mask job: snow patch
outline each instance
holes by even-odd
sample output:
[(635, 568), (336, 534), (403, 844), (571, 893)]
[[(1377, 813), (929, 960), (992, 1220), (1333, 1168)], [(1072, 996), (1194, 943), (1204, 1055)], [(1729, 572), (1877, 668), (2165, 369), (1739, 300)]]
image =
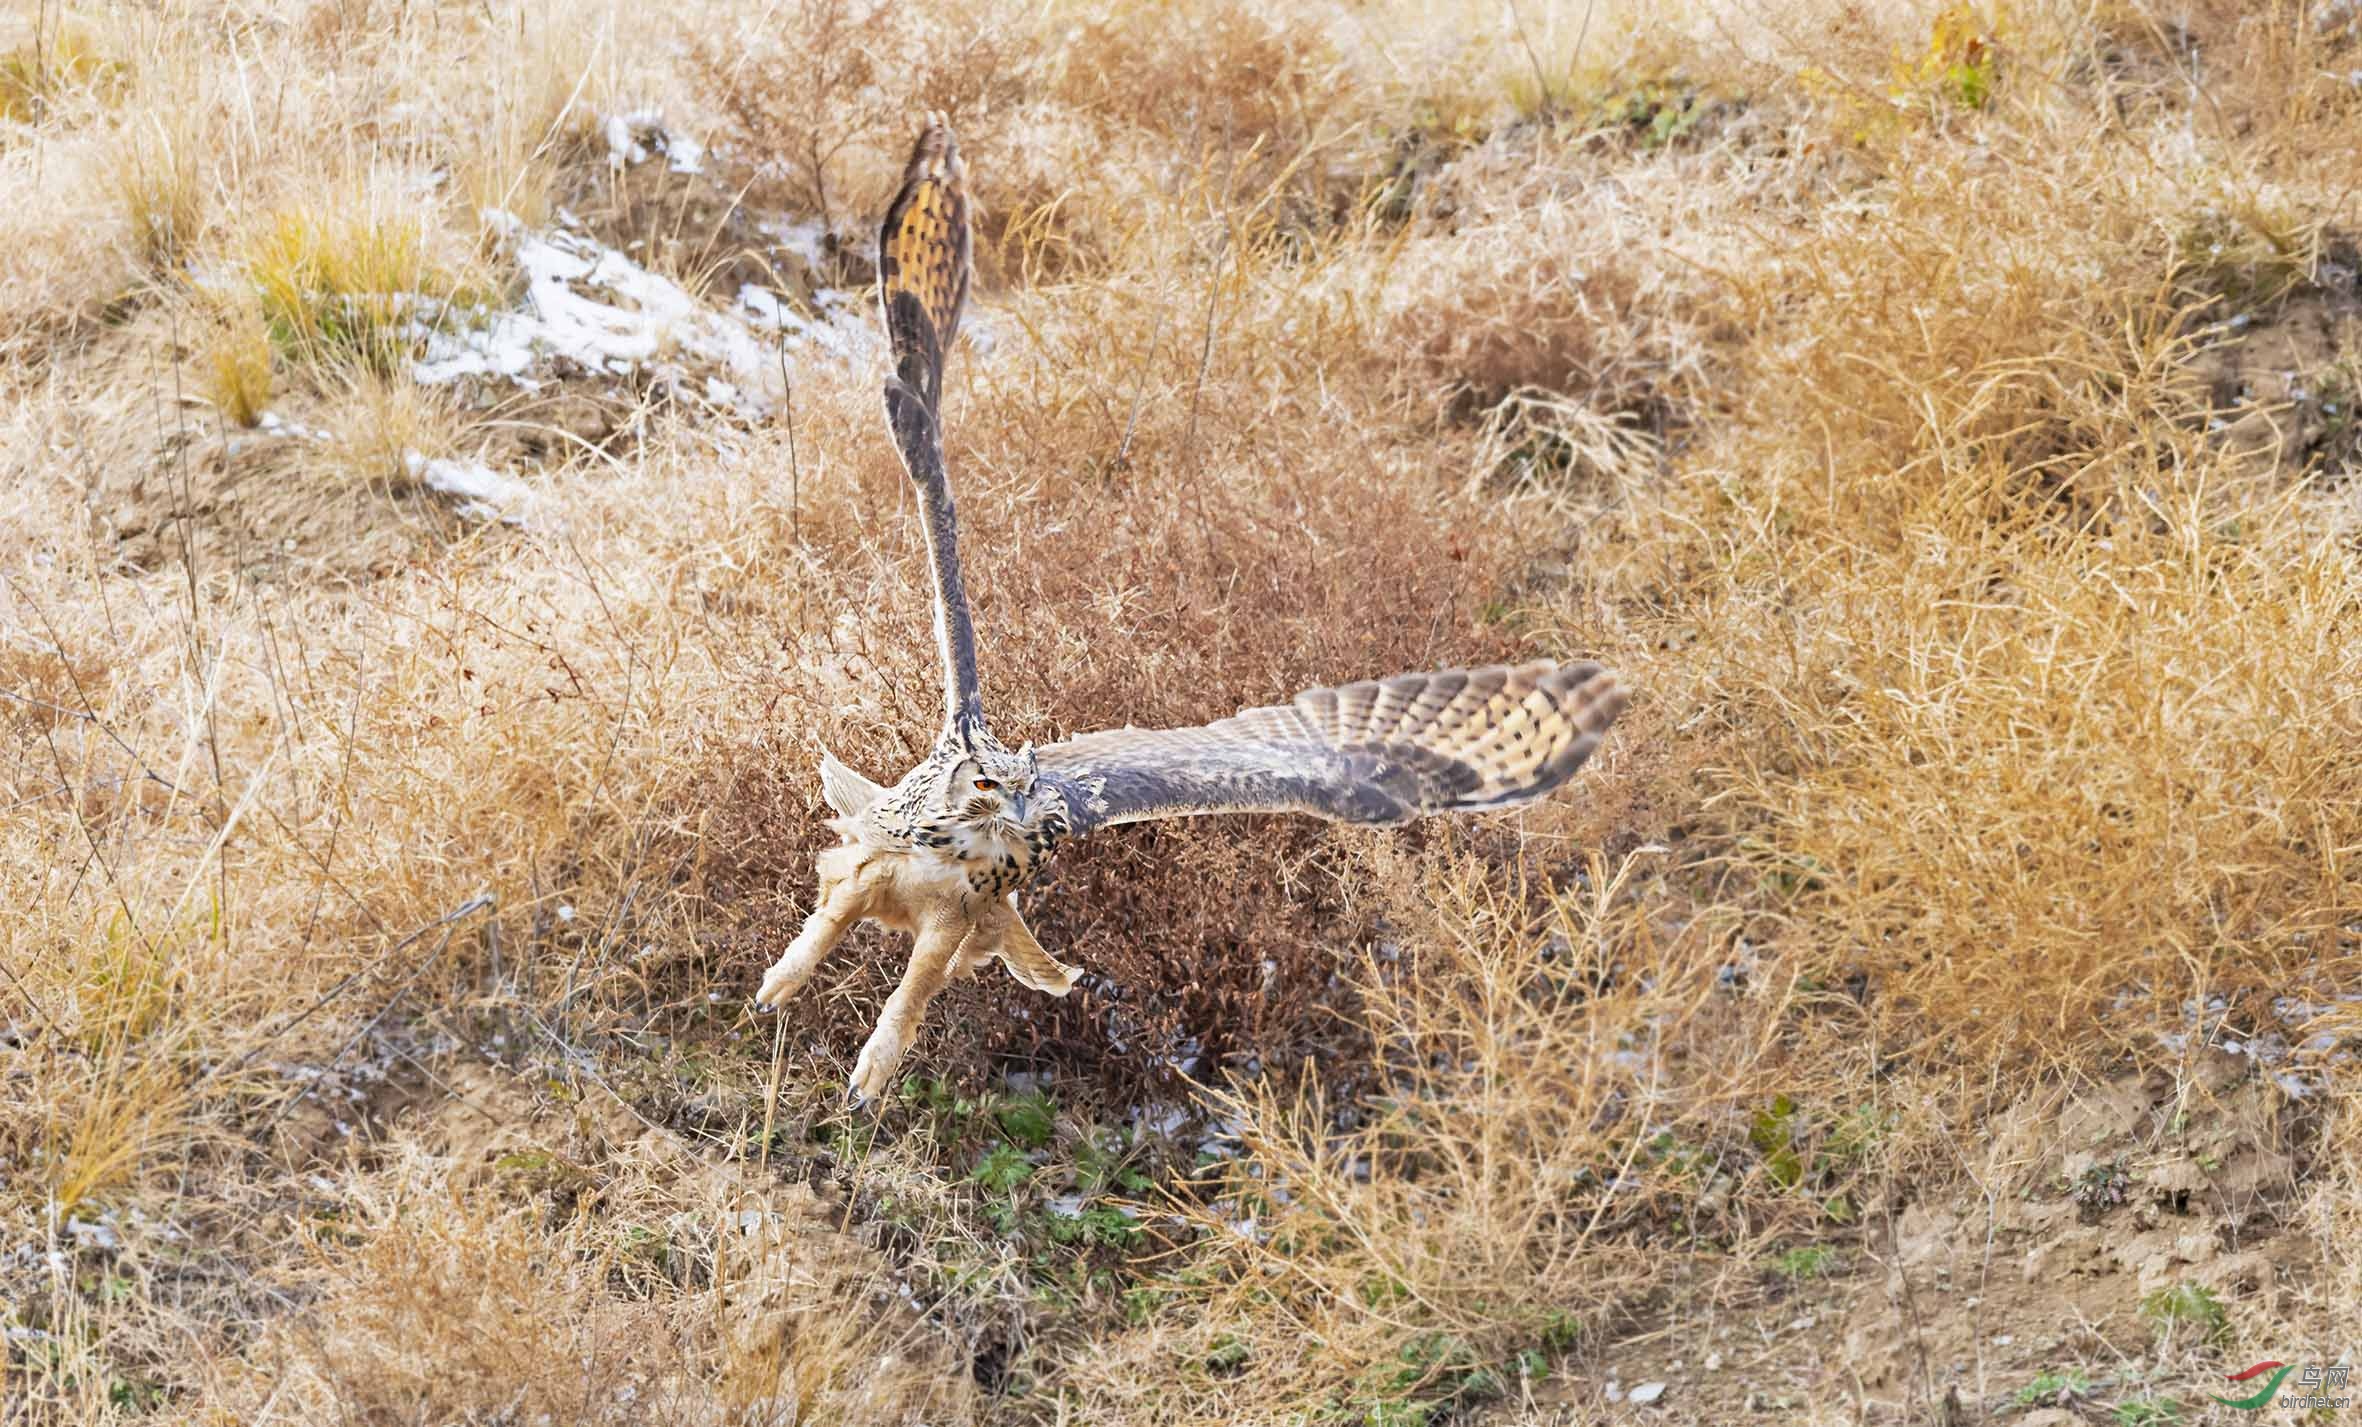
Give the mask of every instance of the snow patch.
[(698, 139), (669, 127), (659, 109), (641, 109), (610, 115), (602, 128), (609, 148), (610, 167), (619, 168), (647, 161), (655, 152), (665, 154), (671, 171), (687, 174), (703, 173), (704, 146)]
[(785, 304), (775, 292), (749, 283), (739, 290), (737, 308), (752, 327), (781, 333), (790, 344), (809, 344), (850, 365), (863, 359), (876, 344), (875, 331), (862, 321), (852, 296), (836, 289), (820, 288), (813, 293), (818, 315), (810, 318)]
[(282, 418), (277, 412), (266, 410), (257, 417), (255, 425), (258, 431), (267, 435), (283, 436), (316, 441), (330, 440), (330, 432)]
[[(526, 389), (536, 389), (560, 361), (616, 377), (658, 365), (713, 368), (703, 387), (708, 400), (756, 415), (768, 410), (782, 388), (787, 354), (809, 345), (844, 361), (867, 358), (878, 338), (850, 307), (822, 301), (817, 319), (795, 312), (763, 288), (745, 287), (729, 312), (707, 308), (678, 284), (585, 235), (560, 228), (533, 233), (507, 212), (487, 210), (486, 222), (507, 237), (528, 288), (522, 303), (510, 310), (443, 311), (440, 322), (419, 325), (420, 354), (412, 373), (421, 384), (440, 385), (471, 377), (504, 379)], [(778, 334), (776, 341), (757, 335), (758, 328)]]
[(531, 489), (513, 477), (498, 472), (479, 462), (442, 458), (428, 459), (414, 451), (406, 453), (405, 460), (410, 473), (431, 489), (460, 499), (458, 513), (464, 518), (502, 521), (520, 527), (524, 522), (521, 510), (531, 499)]
[(785, 252), (803, 262), (808, 268), (819, 268), (825, 260), (829, 230), (826, 224), (816, 219), (799, 222), (773, 219), (758, 222), (758, 230), (768, 236)]

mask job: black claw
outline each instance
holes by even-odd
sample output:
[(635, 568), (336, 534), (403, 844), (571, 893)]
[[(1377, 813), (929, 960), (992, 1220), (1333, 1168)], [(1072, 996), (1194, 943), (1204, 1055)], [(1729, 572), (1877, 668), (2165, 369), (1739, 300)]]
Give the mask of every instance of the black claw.
[(869, 1103), (869, 1099), (859, 1087), (849, 1085), (847, 1090), (846, 1103), (849, 1109), (857, 1111), (863, 1108)]

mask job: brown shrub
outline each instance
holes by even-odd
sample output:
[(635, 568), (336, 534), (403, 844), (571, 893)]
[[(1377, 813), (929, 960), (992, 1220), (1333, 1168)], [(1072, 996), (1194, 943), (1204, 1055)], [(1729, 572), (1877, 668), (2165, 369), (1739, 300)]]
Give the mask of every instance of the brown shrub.
[(1473, 856), (1377, 854), (1371, 871), (1404, 943), (1358, 957), (1350, 972), (1364, 999), (1368, 1092), (1341, 1098), (1254, 1082), (1218, 1098), (1250, 1153), (1212, 1170), (1180, 1208), (1195, 1236), (1187, 1274), (1168, 1278), (1147, 1329), (1112, 1341), (1077, 1364), (1073, 1378), (1095, 1418), (1137, 1423), (1251, 1420), (1283, 1403), (1328, 1402), (1359, 1418), (1424, 1403), (1430, 1411), (1465, 1410), (1518, 1387), (1513, 1375), (1599, 1332), (1681, 1271), (1681, 1242), (1693, 1232), (1747, 1238), (1776, 1229), (1717, 1220), (1686, 1230), (1676, 1223), (1716, 1181), (1724, 1201), (1748, 1165), (1743, 1107), (1760, 1102), (1788, 1065), (1777, 1044), (1747, 1031), (1786, 1004), (1791, 988), (1777, 984), (1745, 998), (1717, 992), (1718, 937), (1701, 924), (1661, 939), (1629, 887), (1653, 853), (1611, 865), (1597, 856), (1563, 881), (1506, 875)]
[(792, 175), (785, 197), (795, 208), (857, 229), (866, 215), (880, 211), (891, 182), (880, 185), (878, 169), (904, 145), (909, 116), (938, 109), (949, 114), (964, 134), (985, 129), (1022, 96), (1032, 56), (1011, 39), (1008, 15), (985, 6), (955, 15), (925, 14), (916, 7), (862, 4), (854, 0), (799, 0), (791, 13), (739, 21), (693, 40), (691, 55), (706, 98), (759, 154), (784, 163)]
[(2188, 997), (2285, 983), (2347, 915), (2339, 847), (2352, 841), (2355, 659), (2336, 633), (2355, 618), (2353, 552), (2326, 541), (2260, 462), (2217, 441), (2186, 366), (2204, 334), (2174, 287), (2176, 252), (2133, 173), (2086, 152), (2020, 153), (2005, 181), (2028, 201), (1990, 202), (1998, 174), (1982, 159), (1911, 146), (1872, 223), (1826, 222), (1736, 293), (1752, 332), (1733, 419), (1698, 452), (1697, 477), (1609, 518), (1651, 549), (1594, 588), (1634, 635), (1668, 638), (1681, 657), (1615, 653), (1707, 740), (1695, 775), (1707, 793), (1669, 832), (1709, 829), (1720, 902), (1753, 909), (1756, 931), (1837, 981), (1864, 976), (1883, 1042), (1943, 1067), (2070, 1061), (2151, 1051), (2150, 1032)]

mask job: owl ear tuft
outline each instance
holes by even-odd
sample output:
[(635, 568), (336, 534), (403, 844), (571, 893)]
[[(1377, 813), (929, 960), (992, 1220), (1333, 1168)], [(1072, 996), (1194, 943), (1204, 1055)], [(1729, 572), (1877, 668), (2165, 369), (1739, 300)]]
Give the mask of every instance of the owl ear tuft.
[(859, 818), (887, 790), (845, 765), (828, 750), (823, 747), (819, 769), (824, 799), (835, 812), (846, 818)]

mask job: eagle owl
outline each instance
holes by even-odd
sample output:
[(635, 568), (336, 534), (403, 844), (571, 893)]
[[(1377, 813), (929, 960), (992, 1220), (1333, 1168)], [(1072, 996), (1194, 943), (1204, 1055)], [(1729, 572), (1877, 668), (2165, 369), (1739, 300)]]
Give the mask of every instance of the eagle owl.
[(962, 166), (949, 127), (937, 116), (919, 137), (879, 237), (880, 298), (895, 367), (883, 391), (888, 425), (914, 487), (933, 575), (935, 633), (944, 670), (944, 725), (931, 753), (890, 788), (874, 783), (823, 750), (819, 774), (843, 844), (822, 856), (820, 902), (758, 991), (758, 1002), (777, 1006), (799, 989), (850, 924), (866, 916), (915, 934), (911, 964), (856, 1065), (851, 1090), (855, 1102), (880, 1095), (939, 986), (996, 955), (1026, 984), (1063, 995), (1077, 974), (1045, 953), (1016, 914), (1015, 895), (1065, 840), (1129, 821), (1232, 812), (1294, 812), (1355, 824), (1396, 825), (1428, 814), (1496, 809), (1535, 800), (1558, 788), (1590, 756), (1626, 701), (1614, 676), (1593, 662), (1548, 662), (1402, 675), (1306, 691), (1286, 705), (1252, 708), (1202, 726), (1174, 729), (1119, 728), (1011, 751), (992, 735), (984, 710), (941, 435), (942, 375), (969, 289), (971, 242)]

